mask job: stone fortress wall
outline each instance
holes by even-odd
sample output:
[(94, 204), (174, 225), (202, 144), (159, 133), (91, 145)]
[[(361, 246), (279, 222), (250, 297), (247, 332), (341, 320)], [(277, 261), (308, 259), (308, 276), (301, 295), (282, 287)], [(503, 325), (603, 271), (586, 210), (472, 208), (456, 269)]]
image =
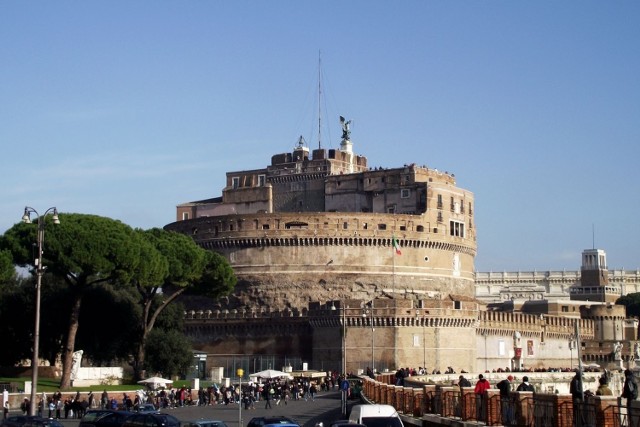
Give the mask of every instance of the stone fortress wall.
[[(341, 371), (343, 355), (347, 371), (353, 372), (373, 366), (376, 370), (393, 369), (401, 366), (416, 367), (424, 366), (430, 371), (445, 372), (450, 365), (457, 371), (479, 372), (497, 369), (534, 369), (546, 367), (568, 368), (577, 362), (577, 351), (570, 346), (577, 323), (583, 341), (593, 340), (595, 328), (593, 320), (503, 312), (484, 311), (476, 303), (467, 301), (417, 300), (376, 300), (371, 307), (371, 301), (352, 299), (341, 301), (329, 301), (323, 304), (313, 303), (303, 310), (270, 310), (264, 307), (258, 310), (190, 310), (185, 313), (186, 332), (197, 348), (210, 354), (297, 354), (314, 367), (321, 366), (325, 369)], [(521, 356), (516, 358), (516, 347), (521, 349)], [(514, 335), (520, 336), (519, 342), (515, 342)]]
[[(222, 253), (230, 262), (240, 282), (230, 302), (235, 302), (231, 308), (264, 304), (281, 309), (286, 307), (302, 309), (312, 301), (351, 298), (372, 299), (378, 295), (395, 293), (420, 297), (443, 298), (450, 294), (474, 297), (473, 261), (476, 251), (475, 240), (450, 235), (445, 228), (435, 229), (419, 215), (327, 212), (313, 213), (294, 213), (280, 212), (271, 214), (253, 214), (206, 217), (173, 223), (167, 228), (189, 235), (204, 248)], [(392, 244), (394, 236), (398, 241), (403, 255), (395, 255)]]

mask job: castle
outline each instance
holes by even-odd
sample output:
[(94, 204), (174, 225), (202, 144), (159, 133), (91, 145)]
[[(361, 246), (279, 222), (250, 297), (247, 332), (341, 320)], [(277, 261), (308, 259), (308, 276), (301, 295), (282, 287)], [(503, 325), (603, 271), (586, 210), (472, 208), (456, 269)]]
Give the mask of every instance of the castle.
[[(620, 339), (636, 339), (619, 308), (610, 304), (617, 290), (605, 281), (606, 258), (590, 258), (582, 277), (595, 282), (586, 287), (575, 283), (555, 290), (561, 296), (571, 288), (582, 302), (600, 294), (589, 303), (527, 305), (526, 310), (490, 276), (478, 280), (473, 263), (477, 251), (473, 193), (456, 185), (455, 175), (411, 163), (397, 168), (368, 168), (366, 157), (354, 154), (348, 121), (341, 117), (343, 133), (339, 149), (314, 149), (311, 153), (301, 137), (291, 152), (273, 155), (267, 168), (228, 172), (222, 196), (178, 205), (176, 221), (164, 227), (191, 236), (200, 246), (224, 254), (239, 278), (235, 293), (212, 305), (191, 307), (187, 313), (186, 332), (192, 339), (196, 349), (209, 354), (207, 364), (221, 365), (215, 355), (274, 355), (305, 360), (317, 369), (343, 371), (419, 366), (442, 371), (449, 366), (470, 371), (495, 369), (569, 365), (576, 342), (603, 338), (607, 349)], [(535, 283), (521, 292), (543, 304), (547, 292)], [(616, 316), (602, 314), (592, 301), (608, 302)], [(621, 333), (603, 335), (613, 327)]]

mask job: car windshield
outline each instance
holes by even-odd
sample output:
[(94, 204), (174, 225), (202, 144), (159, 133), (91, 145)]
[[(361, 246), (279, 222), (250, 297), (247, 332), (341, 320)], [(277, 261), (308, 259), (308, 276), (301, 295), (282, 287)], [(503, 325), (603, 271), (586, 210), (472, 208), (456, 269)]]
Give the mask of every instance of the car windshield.
[(403, 426), (399, 418), (395, 417), (368, 417), (362, 419), (362, 423), (368, 427), (403, 427)]
[(95, 421), (104, 417), (110, 414), (112, 412), (104, 411), (89, 411), (83, 416), (82, 420), (85, 421)]

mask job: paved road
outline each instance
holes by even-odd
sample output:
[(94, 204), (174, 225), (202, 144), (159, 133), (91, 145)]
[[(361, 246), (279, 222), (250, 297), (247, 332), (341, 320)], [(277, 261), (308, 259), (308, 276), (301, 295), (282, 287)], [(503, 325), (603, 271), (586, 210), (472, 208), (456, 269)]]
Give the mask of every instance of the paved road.
[[(327, 427), (332, 422), (341, 418), (340, 401), (340, 391), (330, 391), (317, 393), (315, 401), (308, 400), (289, 401), (286, 406), (282, 400), (276, 407), (275, 401), (271, 401), (272, 409), (265, 409), (265, 401), (256, 402), (255, 410), (246, 410), (242, 407), (242, 427), (246, 426), (251, 418), (270, 415), (281, 415), (289, 417), (296, 421), (303, 427), (313, 427), (320, 421)], [(161, 411), (173, 415), (182, 421), (196, 420), (200, 418), (222, 420), (226, 422), (229, 427), (239, 427), (239, 412), (237, 403), (229, 405), (196, 406), (168, 409)], [(64, 427), (77, 427), (79, 420), (61, 420)], [(348, 405), (353, 405), (357, 401), (350, 401)]]

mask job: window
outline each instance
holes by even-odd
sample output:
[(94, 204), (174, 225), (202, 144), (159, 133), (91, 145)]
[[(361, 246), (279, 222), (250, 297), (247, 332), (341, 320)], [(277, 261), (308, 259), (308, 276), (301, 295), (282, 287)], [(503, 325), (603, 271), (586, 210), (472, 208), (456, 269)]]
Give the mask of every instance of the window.
[(263, 174), (259, 175), (258, 176), (258, 186), (264, 186), (266, 182), (266, 176)]
[(420, 347), (420, 344), (419, 335), (415, 334), (413, 336), (413, 346), (416, 347)]
[(562, 312), (569, 312), (568, 306), (562, 306), (561, 309)]
[(386, 224), (378, 224), (378, 230), (386, 230)]
[(183, 212), (182, 215), (182, 220), (188, 220), (189, 218), (189, 213), (187, 212)]
[(464, 223), (457, 221), (450, 220), (450, 234), (451, 236), (460, 237), (465, 237), (464, 224)]
[(409, 198), (410, 196), (410, 190), (408, 189), (401, 189), (401, 198)]
[(442, 195), (438, 194), (437, 197), (437, 207), (438, 209), (442, 209), (443, 206)]
[(348, 222), (343, 222), (343, 229), (346, 229), (344, 230), (348, 229)]
[(232, 177), (232, 187), (233, 189), (237, 189), (239, 186), (239, 177)]
[(394, 214), (396, 211), (396, 205), (391, 205), (387, 207), (387, 213)]

